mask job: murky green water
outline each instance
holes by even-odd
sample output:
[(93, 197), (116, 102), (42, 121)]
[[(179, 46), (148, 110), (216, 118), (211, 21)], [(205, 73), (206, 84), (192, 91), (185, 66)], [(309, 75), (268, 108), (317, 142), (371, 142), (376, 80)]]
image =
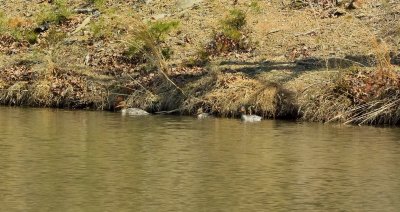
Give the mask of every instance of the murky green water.
[(117, 113), (5, 108), (0, 108), (0, 211), (293, 211), (400, 211), (400, 129), (388, 128), (357, 127), (268, 121), (256, 124), (245, 124), (237, 120), (221, 119), (199, 120), (188, 117), (154, 116), (142, 118), (122, 117)]

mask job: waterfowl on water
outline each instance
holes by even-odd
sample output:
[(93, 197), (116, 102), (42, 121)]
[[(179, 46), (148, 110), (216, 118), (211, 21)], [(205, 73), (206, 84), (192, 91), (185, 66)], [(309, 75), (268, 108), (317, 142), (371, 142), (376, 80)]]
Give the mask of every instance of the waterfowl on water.
[(249, 122), (257, 122), (262, 120), (262, 117), (257, 115), (252, 115), (252, 107), (251, 105), (248, 109), (249, 113), (249, 115), (247, 115), (246, 110), (244, 106), (242, 106), (240, 110), (241, 114), (241, 117), (242, 121)]
[(121, 110), (122, 115), (126, 115), (137, 116), (149, 115), (149, 113), (141, 109), (137, 108), (125, 108)]
[(118, 108), (122, 108), (121, 110), (121, 114), (124, 115), (136, 116), (140, 116), (149, 115), (149, 113), (141, 109), (137, 108), (128, 108), (126, 103), (125, 101), (121, 101), (118, 106), (115, 107)]
[(204, 112), (202, 108), (199, 108), (197, 111), (197, 117), (198, 119), (202, 119), (211, 117), (211, 114), (207, 113)]

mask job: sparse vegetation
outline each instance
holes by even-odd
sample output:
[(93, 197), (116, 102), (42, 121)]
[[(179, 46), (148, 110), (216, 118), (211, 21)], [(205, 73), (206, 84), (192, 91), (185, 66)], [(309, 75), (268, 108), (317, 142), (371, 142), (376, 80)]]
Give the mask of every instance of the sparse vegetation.
[(56, 24), (60, 24), (64, 22), (70, 17), (72, 13), (70, 7), (69, 9), (68, 2), (65, 0), (55, 0), (53, 5), (43, 8), (36, 18), (36, 22), (39, 24), (52, 23)]
[(336, 6), (338, 2), (342, 3), (342, 1), (332, 0), (310, 0), (312, 1), (306, 0), (292, 0), (290, 6), (295, 9), (297, 9), (311, 6), (314, 7), (318, 7), (323, 9), (330, 8)]
[(93, 38), (96, 39), (104, 39), (111, 36), (112, 32), (112, 29), (107, 25), (106, 20), (102, 17), (90, 24), (90, 29), (93, 35)]
[(246, 15), (243, 11), (236, 9), (232, 9), (234, 10), (229, 11), (229, 15), (223, 20), (221, 25), (223, 33), (228, 37), (235, 40), (240, 39), (241, 35), (242, 35), (242, 31), (247, 22), (246, 19)]
[(27, 20), (26, 19), (17, 17), (18, 18), (8, 18), (2, 13), (0, 13), (0, 35), (6, 36), (10, 36), (15, 40), (21, 42), (27, 42), (31, 44), (32, 44), (36, 43), (37, 39), (37, 34), (33, 32), (32, 27), (32, 23), (31, 23)]
[(103, 6), (106, 2), (106, 0), (85, 0), (88, 2), (86, 3), (93, 4), (97, 7), (99, 7)]
[(155, 22), (150, 24), (148, 28), (149, 34), (153, 37), (154, 37), (157, 44), (158, 44), (164, 40), (168, 33), (169, 33), (174, 29), (175, 29), (179, 26), (179, 22), (177, 21), (157, 21)]
[(200, 51), (198, 56), (200, 60), (204, 61), (204, 59), (209, 57), (222, 54), (226, 54), (232, 52), (245, 52), (251, 50), (251, 45), (247, 33), (244, 28), (247, 22), (246, 19), (246, 15), (243, 11), (236, 9), (229, 11), (229, 15), (221, 22), (220, 32), (215, 33), (211, 42), (208, 43), (205, 48), (205, 51)]
[(258, 13), (262, 12), (261, 11), (261, 8), (259, 4), (259, 0), (253, 0), (251, 1), (249, 6), (252, 11)]
[(5, 16), (4, 13), (0, 11), (0, 32), (2, 32), (3, 34), (6, 29), (6, 23), (7, 21)]
[(54, 29), (50, 29), (47, 33), (46, 37), (46, 41), (47, 41), (49, 45), (54, 45), (58, 43), (63, 40), (66, 36), (66, 34), (65, 33), (61, 31), (57, 31), (57, 30), (53, 28)]
[(162, 44), (168, 33), (170, 33), (174, 29), (178, 27), (179, 23), (180, 22), (174, 21), (165, 22), (161, 21), (156, 21), (158, 22), (151, 23), (147, 26), (143, 25), (140, 30), (135, 30), (134, 37), (130, 42), (128, 49), (125, 53), (128, 57), (132, 58), (136, 61), (141, 62), (145, 62), (146, 58), (150, 57), (154, 59), (156, 53), (154, 52), (159, 52), (162, 57), (166, 59), (170, 58), (173, 52), (169, 47)]
[[(113, 110), (118, 102), (125, 101), (131, 106), (140, 107), (153, 112), (165, 110), (171, 113), (193, 114), (200, 108), (218, 116), (237, 117), (241, 106), (253, 106), (255, 113), (267, 118), (287, 118), (326, 122), (336, 121), (357, 124), (400, 124), (400, 112), (399, 67), (393, 67), (390, 63), (398, 54), (398, 28), (391, 11), (372, 22), (361, 26), (357, 11), (348, 11), (344, 17), (322, 16), (327, 19), (315, 19), (321, 12), (336, 11), (332, 1), (295, 1), (302, 4), (301, 10), (293, 10), (290, 4), (283, 8), (275, 2), (264, 4), (257, 0), (236, 4), (232, 11), (223, 1), (205, 1), (191, 10), (174, 11), (156, 0), (151, 4), (135, 4), (134, 8), (131, 1), (116, 3), (104, 0), (80, 0), (72, 2), (57, 0), (50, 3), (45, 1), (31, 8), (32, 14), (26, 14), (18, 10), (0, 13), (0, 103), (10, 105), (104, 109)], [(99, 9), (100, 13), (72, 13), (73, 9), (88, 4), (92, 8)], [(371, 30), (380, 37), (379, 42), (370, 42)], [(386, 12), (379, 8), (369, 11), (374, 18), (375, 11)], [(45, 30), (34, 31), (39, 26), (45, 26)], [(392, 8), (392, 4), (386, 2), (385, 8)], [(81, 24), (86, 20), (91, 20), (86, 24)], [(73, 33), (77, 28), (81, 28), (77, 33)]]

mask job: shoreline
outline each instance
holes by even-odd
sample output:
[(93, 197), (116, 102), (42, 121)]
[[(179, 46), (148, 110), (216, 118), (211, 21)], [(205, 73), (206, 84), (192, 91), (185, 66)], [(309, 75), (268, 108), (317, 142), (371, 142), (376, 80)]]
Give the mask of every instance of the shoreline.
[[(176, 2), (162, 0), (145, 3), (98, 1), (88, 3), (83, 0), (75, 0), (68, 3), (64, 0), (57, 0), (50, 2), (44, 1), (37, 4), (22, 2), (16, 5), (5, 2), (0, 6), (7, 14), (0, 13), (0, 104), (4, 105), (113, 111), (123, 101), (130, 107), (140, 108), (152, 113), (163, 111), (185, 115), (194, 115), (198, 109), (219, 117), (239, 117), (239, 108), (252, 106), (256, 114), (268, 119), (283, 119), (325, 123), (333, 122), (349, 124), (380, 125), (400, 125), (400, 35), (392, 25), (397, 17), (391, 16), (400, 6), (393, 2), (382, 5), (367, 4), (358, 9), (349, 9), (342, 5), (292, 5), (289, 0), (283, 8), (280, 0), (264, 3), (255, 1), (250, 4), (240, 1), (232, 7), (230, 0), (212, 1), (198, 1), (183, 8), (177, 7)], [(30, 12), (25, 14), (17, 8), (28, 8)]]
[[(183, 96), (176, 88), (167, 84), (155, 75), (154, 79), (148, 83), (160, 83), (155, 89), (128, 94), (105, 92), (96, 97), (91, 96), (94, 92), (86, 92), (84, 98), (76, 98), (77, 92), (66, 93), (64, 98), (45, 99), (35, 98), (30, 95), (38, 93), (26, 87), (20, 90), (0, 90), (0, 101), (2, 106), (17, 106), (39, 108), (55, 108), (72, 110), (115, 111), (119, 110), (115, 107), (123, 101), (131, 107), (141, 108), (153, 114), (176, 114), (188, 116), (195, 116), (197, 109), (202, 108), (206, 112), (218, 117), (236, 118), (240, 117), (239, 108), (243, 106), (254, 106), (255, 114), (259, 115), (266, 119), (270, 119), (327, 123), (332, 122), (350, 124), (359, 124), (380, 126), (391, 125), (398, 125), (392, 121), (397, 120), (396, 111), (400, 104), (392, 105), (393, 116), (389, 110), (370, 118), (371, 122), (365, 121), (365, 119), (354, 120), (353, 111), (358, 107), (372, 103), (377, 100), (373, 95), (369, 101), (355, 103), (354, 96), (359, 94), (355, 92), (352, 97), (348, 95), (354, 87), (348, 83), (354, 82), (363, 83), (363, 76), (375, 73), (374, 69), (367, 71), (363, 70), (315, 71), (305, 71), (301, 73), (302, 76), (291, 79), (279, 84), (269, 79), (288, 77), (286, 72), (270, 73), (266, 76), (263, 72), (262, 81), (269, 81), (267, 85), (256, 77), (249, 77), (242, 73), (202, 73), (199, 78), (189, 83), (187, 78), (171, 78), (172, 80), (180, 79), (185, 83), (177, 83), (178, 86), (187, 85), (181, 88), (187, 96)], [(397, 102), (397, 98), (392, 97), (377, 107), (371, 109), (375, 111), (380, 110), (393, 101)], [(393, 85), (384, 86), (385, 90), (397, 85), (397, 81), (393, 80)], [(395, 78), (388, 76), (384, 80), (399, 79), (399, 74), (395, 74)], [(36, 85), (35, 81), (24, 85)], [(71, 97), (75, 97), (74, 101), (67, 102)], [(370, 113), (365, 110), (361, 115)], [(338, 89), (345, 89), (348, 85), (346, 92)], [(357, 89), (368, 89), (363, 86)], [(40, 105), (40, 102), (45, 103), (49, 105)], [(34, 90), (38, 87), (29, 87)], [(381, 96), (388, 94), (382, 92)]]

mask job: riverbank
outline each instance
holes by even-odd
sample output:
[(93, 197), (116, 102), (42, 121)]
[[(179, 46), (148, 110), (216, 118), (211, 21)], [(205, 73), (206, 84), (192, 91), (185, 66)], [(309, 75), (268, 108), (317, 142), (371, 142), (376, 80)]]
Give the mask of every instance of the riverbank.
[[(393, 2), (374, 0), (355, 10), (346, 9), (346, 5), (296, 5), (289, 1), (271, 1), (267, 3), (261, 1), (241, 2), (233, 6), (233, 1), (147, 1), (143, 2), (93, 1), (76, 0), (67, 2), (59, 1), (30, 3), (23, 1), (0, 3), (1, 10), (9, 12), (0, 16), (0, 103), (6, 105), (101, 110), (114, 110), (121, 100), (133, 107), (138, 107), (154, 113), (160, 111), (192, 115), (201, 107), (206, 112), (225, 117), (238, 117), (240, 106), (253, 105), (256, 113), (266, 118), (287, 119), (299, 119), (307, 121), (336, 122), (360, 124), (399, 124), (400, 104), (399, 46), (400, 42), (398, 5)], [(235, 29), (241, 18), (244, 13), (244, 24)]]

